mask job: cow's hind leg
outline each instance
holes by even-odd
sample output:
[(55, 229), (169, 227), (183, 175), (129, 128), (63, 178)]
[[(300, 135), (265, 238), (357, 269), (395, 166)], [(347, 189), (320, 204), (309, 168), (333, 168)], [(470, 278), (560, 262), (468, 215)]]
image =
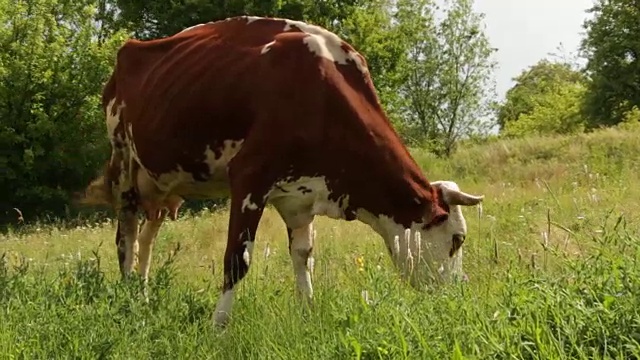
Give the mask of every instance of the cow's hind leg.
[(116, 235), (116, 242), (119, 265), (122, 277), (127, 277), (133, 270), (136, 252), (138, 245), (137, 241), (138, 233), (138, 227), (137, 208), (135, 190), (131, 189), (121, 193), (122, 205), (118, 215), (118, 220)]
[(292, 262), (294, 273), (296, 280), (296, 287), (298, 295), (310, 303), (313, 296), (313, 290), (311, 276), (313, 259), (312, 255), (314, 238), (313, 221), (307, 225), (293, 229), (287, 227), (289, 242), (289, 251)]
[(153, 243), (163, 222), (167, 213), (166, 211), (162, 211), (157, 219), (145, 219), (145, 220), (138, 235), (139, 251), (139, 256), (138, 273), (142, 279), (143, 282), (142, 287), (143, 296), (145, 301), (149, 302), (148, 293), (148, 276), (150, 267)]
[(138, 272), (146, 284), (148, 277), (152, 255), (153, 243), (158, 233), (159, 229), (167, 215), (167, 211), (163, 210), (157, 219), (146, 220), (138, 237), (139, 245), (139, 263)]
[(243, 278), (248, 271), (251, 258), (257, 228), (264, 209), (263, 193), (237, 192), (232, 194), (227, 245), (224, 257), (223, 267), (224, 277), (222, 293), (221, 297), (218, 301), (214, 314), (214, 324), (219, 325), (225, 325), (228, 321), (233, 303), (235, 287)]

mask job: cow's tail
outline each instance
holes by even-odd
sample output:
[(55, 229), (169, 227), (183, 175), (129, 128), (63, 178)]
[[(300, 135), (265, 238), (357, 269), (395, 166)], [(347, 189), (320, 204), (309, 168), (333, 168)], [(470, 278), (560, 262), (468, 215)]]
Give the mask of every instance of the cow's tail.
[(108, 103), (116, 96), (116, 70), (115, 67), (103, 89), (102, 96), (102, 105), (103, 111), (106, 111)]

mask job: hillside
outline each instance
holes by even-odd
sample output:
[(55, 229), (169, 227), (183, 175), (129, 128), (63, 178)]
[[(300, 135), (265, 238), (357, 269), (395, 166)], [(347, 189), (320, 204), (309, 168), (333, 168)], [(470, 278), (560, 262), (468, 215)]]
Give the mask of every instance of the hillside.
[(119, 358), (167, 357), (248, 358), (307, 358), (310, 351), (316, 359), (345, 358), (358, 355), (362, 358), (523, 358), (637, 358), (640, 353), (640, 318), (637, 313), (637, 300), (640, 295), (640, 242), (640, 131), (609, 129), (576, 136), (542, 137), (461, 144), (453, 157), (445, 161), (415, 148), (411, 151), (431, 180), (455, 180), (467, 192), (486, 195), (482, 209), (465, 209), (469, 231), (464, 248), (468, 283), (454, 285), (438, 291), (417, 293), (398, 280), (380, 238), (362, 224), (317, 219), (314, 280), (316, 303), (311, 313), (303, 315), (293, 298), (294, 283), (282, 220), (269, 208), (258, 230), (254, 263), (238, 294), (231, 329), (218, 335), (210, 327), (210, 317), (218, 295), (228, 216), (225, 210), (187, 214), (161, 228), (154, 254), (149, 305), (138, 297), (138, 284), (118, 282), (113, 223), (107, 223), (70, 229), (32, 224), (0, 237), (4, 263), (0, 273), (0, 353), (34, 357), (71, 356), (95, 358), (101, 354)]

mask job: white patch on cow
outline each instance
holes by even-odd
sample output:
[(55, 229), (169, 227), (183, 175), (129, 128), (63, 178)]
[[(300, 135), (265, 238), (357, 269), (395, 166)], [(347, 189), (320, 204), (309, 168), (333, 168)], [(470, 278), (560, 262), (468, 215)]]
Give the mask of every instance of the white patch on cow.
[(209, 175), (214, 175), (221, 172), (226, 172), (227, 167), (229, 163), (237, 154), (240, 150), (244, 141), (245, 140), (240, 140), (236, 141), (232, 140), (223, 140), (223, 146), (220, 157), (216, 158), (215, 152), (208, 146), (205, 150), (205, 161), (209, 169)]
[[(317, 215), (326, 216), (335, 219), (340, 219), (344, 218), (344, 210), (336, 202), (329, 199), (330, 193), (327, 186), (326, 179), (322, 176), (316, 177), (302, 177), (290, 181), (285, 179), (278, 182), (272, 187), (267, 200), (274, 205), (287, 223), (289, 227), (294, 228), (305, 226), (310, 223), (312, 218)], [(348, 206), (348, 196), (343, 201), (343, 207)], [(305, 191), (298, 190), (302, 187)]]
[(129, 140), (128, 142), (130, 153), (131, 158), (135, 160), (138, 164), (140, 164), (144, 167), (138, 155), (137, 148), (135, 142), (135, 138), (133, 134), (133, 127), (132, 123), (128, 123), (125, 129), (126, 136)]
[(243, 18), (247, 20), (247, 24), (257, 21), (265, 18), (262, 17), (254, 16), (242, 16)]
[(342, 48), (343, 41), (339, 36), (319, 26), (309, 24), (299, 21), (284, 19), (285, 23), (284, 31), (288, 31), (294, 26), (303, 32), (309, 35), (303, 40), (311, 52), (318, 56), (323, 57), (331, 61), (344, 65), (348, 64), (348, 60), (352, 60), (363, 74), (369, 73), (362, 58), (357, 52), (352, 50), (345, 52)]
[(209, 197), (214, 197), (225, 191), (221, 186), (226, 189), (226, 185), (223, 185), (227, 176), (227, 167), (229, 163), (241, 149), (244, 140), (224, 140), (222, 149), (220, 151), (220, 156), (216, 157), (215, 151), (208, 146), (204, 151), (204, 162), (207, 166), (209, 171), (208, 174), (200, 174), (210, 176), (210, 182), (199, 182), (195, 180), (193, 174), (184, 170), (179, 164), (174, 171), (159, 174), (158, 179), (153, 179), (148, 175), (149, 171), (145, 168), (144, 163), (138, 156), (135, 146), (135, 141), (131, 143), (132, 155), (145, 171), (139, 171), (138, 186), (143, 193), (145, 188), (150, 191), (157, 188), (159, 192), (166, 193), (176, 192), (184, 196)]
[(224, 325), (228, 322), (231, 312), (234, 300), (234, 290), (232, 289), (224, 292), (218, 301), (213, 316), (213, 320), (216, 325)]
[(357, 218), (368, 225), (383, 238), (392, 252), (392, 257), (396, 265), (412, 282), (429, 280), (438, 283), (450, 280), (454, 276), (462, 276), (462, 249), (461, 247), (453, 257), (449, 257), (454, 234), (466, 234), (466, 223), (460, 205), (450, 206), (449, 220), (442, 224), (432, 227), (428, 230), (423, 230), (423, 224), (413, 223), (409, 231), (395, 221), (391, 217), (384, 215), (375, 216), (364, 209), (358, 209)]
[(242, 212), (245, 212), (246, 209), (253, 210), (257, 210), (258, 208), (257, 204), (253, 203), (251, 200), (251, 193), (250, 193), (243, 199), (241, 209)]
[(309, 34), (316, 34), (321, 35), (325, 33), (338, 39), (338, 41), (340, 40), (338, 36), (327, 30), (321, 27), (316, 25), (310, 24), (300, 21), (285, 19), (285, 24), (284, 31), (289, 31), (292, 27), (296, 27), (302, 31)]
[(345, 63), (340, 58), (343, 54), (339, 53), (343, 51), (342, 49), (328, 46), (326, 38), (321, 36), (311, 34), (304, 38), (303, 42), (307, 45), (310, 51), (316, 55), (327, 59), (336, 62)]
[[(125, 102), (122, 102), (116, 106), (116, 97), (109, 101), (106, 107), (106, 124), (109, 138), (112, 139), (116, 138), (121, 141), (125, 140), (121, 138), (116, 136), (115, 132), (117, 127), (121, 121), (121, 114), (122, 110), (125, 106)], [(116, 107), (115, 110), (115, 116), (114, 113), (114, 107)]]
[(242, 244), (245, 246), (245, 250), (243, 253), (243, 261), (244, 259), (246, 265), (249, 266), (251, 261), (252, 253), (253, 255), (254, 242), (252, 241), (246, 241)]
[(263, 46), (263, 48), (261, 50), (261, 54), (266, 54), (271, 48), (271, 46), (275, 44), (275, 41), (272, 41)]
[[(450, 205), (449, 217), (448, 222), (450, 229), (456, 233), (461, 234), (466, 234), (467, 230), (466, 221), (463, 214), (461, 205)], [(449, 181), (435, 181), (430, 184), (433, 186), (440, 186), (457, 192), (461, 191), (459, 187), (455, 182)]]

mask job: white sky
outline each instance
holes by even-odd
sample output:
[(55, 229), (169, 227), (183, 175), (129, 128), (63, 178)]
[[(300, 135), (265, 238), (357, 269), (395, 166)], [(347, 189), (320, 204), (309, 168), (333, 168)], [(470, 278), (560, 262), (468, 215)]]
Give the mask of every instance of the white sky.
[(498, 48), (498, 52), (494, 55), (498, 67), (495, 72), (496, 87), (498, 99), (502, 100), (506, 91), (513, 85), (512, 78), (516, 77), (522, 70), (544, 58), (550, 53), (556, 53), (561, 42), (566, 52), (576, 53), (584, 32), (581, 24), (589, 15), (584, 11), (592, 6), (594, 0), (475, 0), (474, 10), (485, 14), (484, 22), (486, 27), (486, 32), (493, 47)]

